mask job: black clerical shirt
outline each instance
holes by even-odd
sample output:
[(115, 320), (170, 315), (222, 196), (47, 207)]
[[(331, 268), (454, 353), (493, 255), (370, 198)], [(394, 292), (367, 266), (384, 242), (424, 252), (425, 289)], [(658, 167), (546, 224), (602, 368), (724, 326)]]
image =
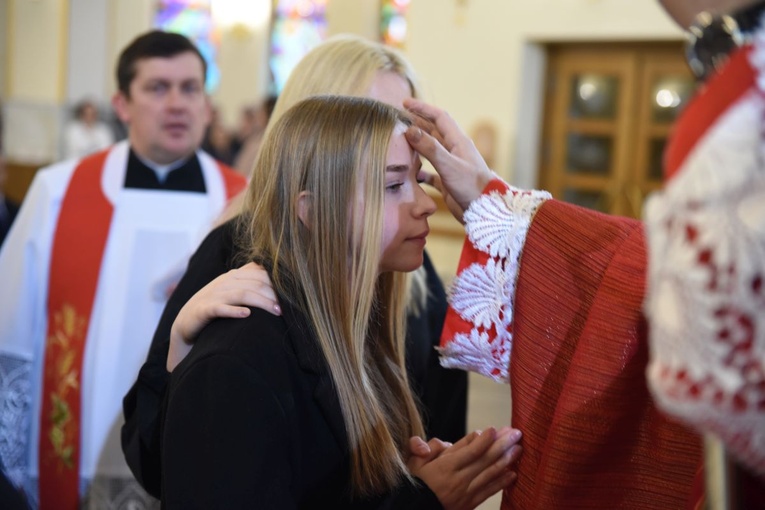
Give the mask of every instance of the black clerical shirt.
[(170, 171), (164, 180), (160, 181), (155, 171), (144, 163), (134, 152), (132, 148), (130, 150), (127, 169), (125, 177), (124, 188), (131, 188), (170, 191), (181, 191), (205, 193), (206, 189), (203, 173), (197, 156), (194, 154), (178, 167)]

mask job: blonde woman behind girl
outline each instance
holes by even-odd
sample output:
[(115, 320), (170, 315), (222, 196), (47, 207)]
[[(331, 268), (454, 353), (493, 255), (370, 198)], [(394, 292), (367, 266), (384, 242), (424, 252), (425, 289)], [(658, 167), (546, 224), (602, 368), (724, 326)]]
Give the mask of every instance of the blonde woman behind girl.
[[(304, 100), (289, 111), (268, 131), (246, 199), (240, 226), (242, 253), (267, 267), (282, 309), (282, 318), (255, 308), (247, 319), (218, 319), (202, 331), (193, 350), (173, 372), (163, 415), (162, 453), (163, 501), (165, 508), (471, 508), (516, 479), (508, 467), (517, 455), (517, 434), (509, 428), (470, 435), (428, 462), (408, 457), (410, 437), (423, 435), (422, 423), (408, 383), (404, 362), (405, 274), (421, 266), (428, 220), (436, 205), (419, 186), (420, 161), (403, 136), (410, 122), (399, 110), (370, 99), (327, 96)], [(478, 495), (470, 488), (476, 484), (484, 485)]]

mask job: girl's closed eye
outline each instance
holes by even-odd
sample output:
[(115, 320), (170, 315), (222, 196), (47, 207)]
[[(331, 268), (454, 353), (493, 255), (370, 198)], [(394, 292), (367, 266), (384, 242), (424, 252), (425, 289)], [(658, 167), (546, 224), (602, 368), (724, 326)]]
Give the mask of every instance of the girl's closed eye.
[(395, 183), (390, 183), (386, 185), (386, 191), (393, 192), (393, 193), (397, 192), (401, 190), (404, 184), (403, 182), (393, 182)]

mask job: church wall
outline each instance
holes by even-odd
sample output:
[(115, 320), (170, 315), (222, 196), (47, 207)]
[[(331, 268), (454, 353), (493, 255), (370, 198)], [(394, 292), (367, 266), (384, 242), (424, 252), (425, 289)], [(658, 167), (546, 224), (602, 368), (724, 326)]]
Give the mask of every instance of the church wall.
[(50, 161), (57, 153), (57, 139), (61, 113), (58, 106), (64, 101), (66, 85), (66, 57), (68, 49), (67, 20), (70, 3), (64, 0), (8, 0), (5, 7), (5, 57), (2, 63), (5, 85), (3, 92), (4, 138), (4, 148), (9, 160), (18, 160), (34, 164)]
[(33, 101), (57, 102), (61, 100), (64, 91), (65, 57), (68, 48), (66, 18), (68, 11), (68, 2), (63, 0), (40, 0), (34, 1), (10, 0), (7, 9), (7, 23), (9, 34), (6, 69), (7, 75), (7, 88), (6, 93), (9, 97)]
[(108, 3), (101, 0), (79, 0), (71, 1), (68, 18), (68, 53), (66, 61), (66, 88), (65, 99), (70, 105), (87, 97), (103, 102), (104, 96), (108, 88), (106, 82), (108, 77), (106, 72), (97, 71), (110, 68), (107, 51), (107, 46), (101, 42), (107, 40), (108, 16)]
[(269, 40), (268, 25), (254, 30), (245, 30), (241, 28), (226, 30), (222, 33), (220, 51), (218, 60), (221, 70), (221, 81), (218, 89), (211, 98), (219, 110), (225, 123), (231, 127), (236, 125), (242, 107), (251, 104), (256, 104), (267, 95), (270, 77), (268, 72)]

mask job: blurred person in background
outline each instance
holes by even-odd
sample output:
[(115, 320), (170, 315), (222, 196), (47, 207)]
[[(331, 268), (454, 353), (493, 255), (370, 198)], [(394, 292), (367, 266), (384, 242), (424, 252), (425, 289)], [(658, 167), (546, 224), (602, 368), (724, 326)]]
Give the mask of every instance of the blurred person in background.
[(98, 108), (94, 102), (86, 99), (76, 105), (74, 118), (64, 128), (64, 159), (80, 158), (107, 148), (114, 142), (114, 137), (108, 125), (100, 120)]
[(213, 106), (210, 122), (206, 130), (202, 143), (202, 149), (218, 160), (228, 165), (232, 164), (234, 157), (233, 137), (226, 126), (223, 122), (219, 109)]
[(249, 108), (244, 111), (237, 139), (238, 148), (235, 151), (235, 156), (234, 165), (235, 169), (247, 177), (249, 177), (253, 167), (262, 142), (265, 131), (277, 100), (277, 96), (270, 95), (263, 100), (260, 105), (254, 108)]

